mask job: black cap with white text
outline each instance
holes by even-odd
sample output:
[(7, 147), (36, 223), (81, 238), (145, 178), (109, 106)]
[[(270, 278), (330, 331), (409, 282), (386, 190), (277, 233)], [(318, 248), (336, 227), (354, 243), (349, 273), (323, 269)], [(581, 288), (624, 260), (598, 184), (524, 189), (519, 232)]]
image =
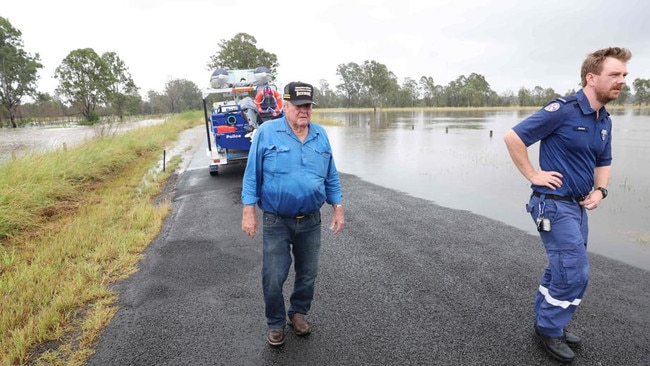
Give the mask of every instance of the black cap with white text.
[(284, 89), (283, 99), (290, 102), (296, 106), (300, 105), (309, 104), (316, 104), (313, 100), (313, 89), (312, 85), (297, 81), (299, 82), (292, 82), (286, 85)]

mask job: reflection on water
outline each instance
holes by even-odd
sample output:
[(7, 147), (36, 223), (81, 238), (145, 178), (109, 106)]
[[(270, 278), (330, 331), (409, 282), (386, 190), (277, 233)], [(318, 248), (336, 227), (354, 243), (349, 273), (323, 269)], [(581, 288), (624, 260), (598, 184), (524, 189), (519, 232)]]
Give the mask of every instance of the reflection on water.
[[(512, 163), (502, 139), (507, 130), (533, 112), (504, 110), (500, 111), (421, 111), (358, 112), (314, 111), (327, 117), (344, 122), (345, 127), (326, 127), (334, 150), (337, 166), (341, 172), (353, 174), (370, 182), (394, 189), (431, 201), (443, 206), (466, 210), (495, 219), (537, 235), (531, 219), (523, 208), (530, 193), (529, 185)], [(650, 270), (650, 193), (650, 111), (646, 109), (611, 110), (614, 123), (613, 164), (609, 187), (610, 195), (600, 208), (590, 212), (590, 229), (589, 250)], [(537, 144), (528, 150), (532, 161), (537, 162)]]

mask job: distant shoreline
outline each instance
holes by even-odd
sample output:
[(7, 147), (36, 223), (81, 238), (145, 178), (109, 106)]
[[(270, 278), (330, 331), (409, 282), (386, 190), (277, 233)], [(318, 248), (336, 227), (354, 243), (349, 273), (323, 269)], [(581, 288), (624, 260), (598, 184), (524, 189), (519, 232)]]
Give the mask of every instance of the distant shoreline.
[[(509, 107), (499, 106), (473, 107), (427, 107), (381, 108), (377, 108), (377, 110), (386, 112), (389, 111), (474, 111), (472, 110), (481, 111), (535, 111), (544, 107), (541, 105), (539, 106), (513, 106)], [(364, 112), (373, 111), (373, 108), (369, 107), (359, 108), (320, 108), (316, 107), (313, 111), (314, 114), (325, 112)], [(605, 108), (611, 110), (623, 110), (627, 109), (642, 110), (650, 110), (650, 105), (643, 105), (641, 106), (625, 104), (626, 105), (609, 105)]]

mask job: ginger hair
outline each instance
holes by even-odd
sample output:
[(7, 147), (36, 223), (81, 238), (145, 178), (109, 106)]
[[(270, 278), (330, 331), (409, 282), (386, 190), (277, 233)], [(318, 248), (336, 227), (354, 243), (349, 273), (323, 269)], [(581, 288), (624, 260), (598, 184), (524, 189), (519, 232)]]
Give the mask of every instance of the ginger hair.
[(588, 55), (584, 61), (581, 68), (581, 82), (583, 88), (588, 84), (586, 78), (588, 72), (599, 76), (602, 71), (603, 67), (603, 62), (610, 57), (614, 58), (626, 63), (631, 59), (632, 55), (631, 51), (627, 48), (613, 47), (601, 49)]

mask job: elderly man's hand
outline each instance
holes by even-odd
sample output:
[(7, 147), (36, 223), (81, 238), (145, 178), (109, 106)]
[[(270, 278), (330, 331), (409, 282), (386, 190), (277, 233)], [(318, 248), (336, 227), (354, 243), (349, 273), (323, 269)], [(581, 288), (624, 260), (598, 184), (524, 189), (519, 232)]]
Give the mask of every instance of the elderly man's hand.
[(342, 205), (338, 204), (334, 205), (334, 209), (330, 227), (329, 227), (335, 234), (339, 232), (343, 229), (345, 225), (344, 214), (344, 210)]
[(255, 206), (245, 205), (243, 210), (242, 217), (242, 231), (249, 236), (253, 238), (256, 234), (257, 224), (257, 218), (255, 214)]

